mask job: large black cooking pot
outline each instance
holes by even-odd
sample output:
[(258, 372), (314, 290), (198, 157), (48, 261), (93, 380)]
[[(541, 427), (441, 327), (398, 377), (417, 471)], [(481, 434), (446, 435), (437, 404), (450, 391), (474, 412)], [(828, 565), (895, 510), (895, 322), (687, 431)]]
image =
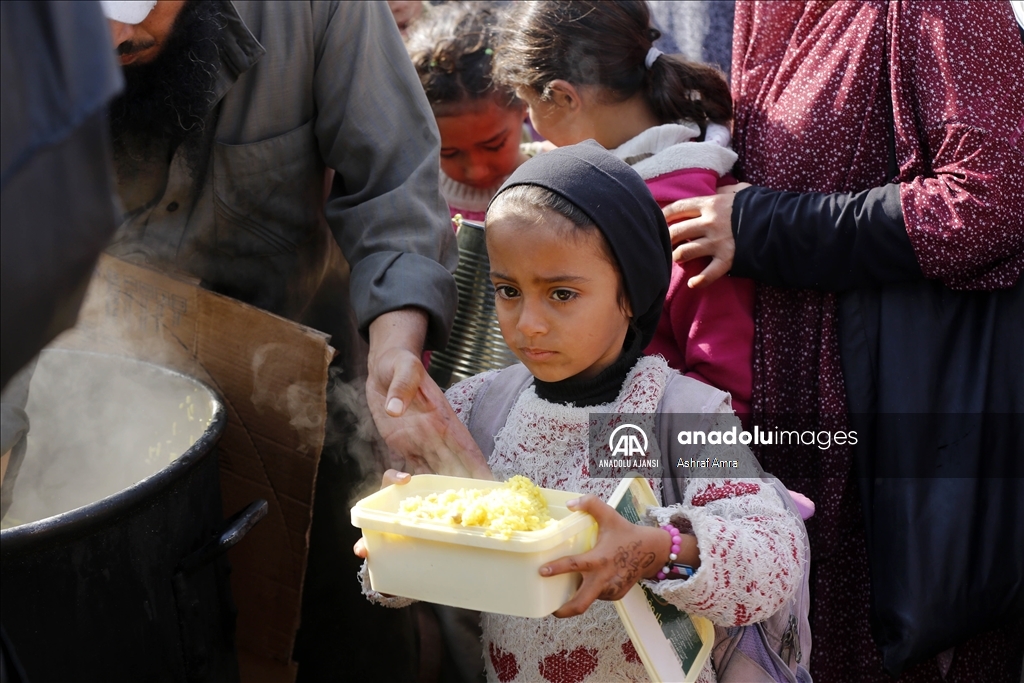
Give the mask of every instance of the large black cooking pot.
[(235, 609), (230, 593), (226, 552), (266, 513), (266, 501), (257, 501), (227, 521), (223, 519), (215, 446), (225, 426), (225, 409), (215, 394), (200, 382), (164, 368), (119, 357), (54, 349), (41, 354), (31, 385), (27, 410), (31, 425), (27, 452), (19, 469), (0, 537), (0, 619), (30, 681), (230, 681), (239, 678), (234, 643)]

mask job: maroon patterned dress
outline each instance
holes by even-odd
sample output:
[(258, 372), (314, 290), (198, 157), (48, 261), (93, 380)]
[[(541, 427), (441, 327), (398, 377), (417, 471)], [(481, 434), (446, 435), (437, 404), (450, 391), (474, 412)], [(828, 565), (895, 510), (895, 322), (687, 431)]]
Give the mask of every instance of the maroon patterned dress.
[[(887, 183), (887, 111), (893, 109), (901, 202), (908, 235), (923, 273), (962, 290), (1007, 288), (1019, 279), (1024, 261), (1024, 49), (1008, 2), (917, 1), (790, 1), (737, 2), (732, 73), (735, 101), (735, 148), (739, 155), (738, 178), (770, 189), (806, 192), (857, 192)], [(890, 682), (872, 641), (868, 624), (869, 592), (863, 524), (849, 448), (833, 448), (816, 457), (777, 450), (763, 466), (817, 502), (817, 513), (808, 523), (812, 544), (812, 674), (817, 683)], [(838, 352), (837, 302), (834, 294), (759, 285), (756, 296), (753, 406), (755, 423), (765, 415), (800, 412), (814, 429), (848, 429), (845, 393)], [(939, 657), (906, 671), (900, 682), (1016, 681), (1021, 668), (1021, 634), (1002, 630), (980, 636)]]

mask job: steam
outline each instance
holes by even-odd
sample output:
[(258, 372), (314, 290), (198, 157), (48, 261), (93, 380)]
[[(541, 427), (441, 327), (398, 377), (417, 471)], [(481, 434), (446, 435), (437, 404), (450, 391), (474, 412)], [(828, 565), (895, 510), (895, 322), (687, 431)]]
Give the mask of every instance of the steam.
[[(9, 471), (5, 483), (5, 503), (11, 503), (1, 522), (5, 529), (76, 509), (117, 493), (165, 468), (195, 442), (208, 426), (214, 404), (206, 390), (185, 376), (127, 358), (73, 350), (43, 350), (31, 380), (26, 410), (30, 423), (25, 454), (19, 470)], [(319, 439), (319, 429), (324, 429), (323, 458), (344, 459), (345, 471), (353, 474), (344, 482), (351, 503), (379, 489), (383, 472), (390, 467), (402, 469), (405, 462), (389, 453), (374, 423), (366, 400), (365, 375), (347, 379), (340, 365), (329, 368), (326, 424), (319, 391), (313, 382), (293, 382), (270, 371), (282, 354), (293, 353), (286, 344), (270, 343), (260, 346), (252, 358), (252, 404), (261, 416), (283, 415), (300, 437), (297, 451), (307, 454)]]
[(322, 458), (344, 458), (349, 466), (347, 470), (354, 473), (353, 480), (345, 483), (350, 492), (349, 507), (363, 497), (379, 490), (384, 471), (389, 468), (403, 469), (404, 461), (390, 452), (379, 433), (371, 414), (366, 398), (365, 377), (358, 376), (354, 379), (346, 381), (341, 367), (332, 365), (329, 371), (327, 395), (328, 419)]
[(41, 353), (30, 384), (26, 410), (30, 424), (24, 458), (13, 482), (4, 484), (11, 504), (3, 519), (4, 528), (35, 521), (81, 507), (117, 493), (163, 469), (185, 452), (208, 428), (214, 406), (213, 396), (198, 384), (181, 375), (125, 358), (68, 350), (46, 350)]
[(280, 364), (274, 363), (276, 359), (285, 358), (294, 353), (290, 345), (279, 343), (268, 343), (260, 346), (253, 355), (252, 366), (253, 390), (251, 396), (252, 403), (258, 414), (262, 415), (269, 411), (290, 415), (289, 425), (299, 434), (301, 443), (296, 450), (304, 454), (308, 453), (312, 445), (318, 441), (319, 431), (324, 425), (324, 417), (321, 410), (318, 387), (312, 382), (290, 382), (283, 390), (275, 384), (276, 377), (270, 376), (269, 368), (287, 366), (285, 363)]

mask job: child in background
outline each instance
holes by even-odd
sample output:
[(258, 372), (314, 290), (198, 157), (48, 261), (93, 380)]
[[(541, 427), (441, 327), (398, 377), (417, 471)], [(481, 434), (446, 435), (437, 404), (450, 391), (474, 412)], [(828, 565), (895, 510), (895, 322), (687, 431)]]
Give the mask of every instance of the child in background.
[[(715, 194), (718, 185), (735, 183), (727, 174), (738, 157), (728, 146), (730, 139), (731, 97), (727, 83), (716, 69), (661, 54), (651, 45), (661, 34), (651, 26), (648, 5), (642, 1), (606, 2), (523, 2), (509, 18), (510, 31), (495, 67), (495, 78), (528, 103), (531, 121), (541, 135), (556, 145), (568, 145), (592, 138), (637, 170), (661, 207), (681, 198)], [(752, 386), (753, 314), (753, 281), (725, 277), (705, 289), (691, 289), (687, 282), (702, 271), (708, 259), (673, 265), (671, 282), (660, 324), (646, 354), (663, 354), (671, 367), (730, 393), (737, 413), (747, 420)]]
[[(781, 615), (783, 625), (791, 618), (786, 606), (801, 585), (809, 558), (803, 526), (782, 485), (762, 473), (749, 449), (742, 445), (682, 446), (673, 438), (659, 438), (662, 458), (734, 459), (740, 463), (729, 479), (686, 472), (653, 483), (660, 501), (676, 503), (648, 511), (647, 526), (631, 524), (605, 503), (620, 481), (590, 477), (588, 451), (589, 413), (694, 414), (712, 428), (728, 430), (739, 425), (725, 393), (670, 369), (662, 357), (641, 355), (653, 336), (670, 280), (671, 249), (665, 218), (636, 172), (592, 141), (545, 153), (523, 164), (502, 186), (488, 209), (486, 239), (503, 339), (523, 363), (467, 379), (447, 391), (449, 401), (477, 439), (496, 480), (522, 473), (543, 487), (588, 493), (569, 506), (592, 514), (600, 526), (595, 548), (583, 554), (554, 561), (539, 570), (544, 577), (578, 570), (584, 578), (576, 594), (553, 615), (538, 620), (484, 613), (482, 623), (486, 675), (490, 681), (645, 681), (648, 676), (611, 603), (641, 580), (662, 599), (723, 627), (746, 626)], [(725, 643), (745, 630), (716, 628), (716, 666), (738, 649)], [(371, 592), (364, 564), (361, 579), (370, 599), (395, 607), (410, 601)], [(770, 660), (796, 672), (799, 647)], [(409, 476), (389, 470), (384, 483), (407, 483)], [(712, 683), (716, 675), (709, 659), (698, 680)], [(806, 634), (806, 612), (796, 616)], [(779, 680), (777, 671), (757, 680)], [(365, 558), (365, 547), (359, 542), (355, 552)]]
[(387, 3), (398, 28), (403, 38), (407, 37), (409, 31), (414, 23), (423, 17), (426, 9), (426, 0), (388, 0)]
[(490, 78), (500, 9), (483, 3), (451, 3), (435, 7), (413, 27), (406, 41), (406, 45), (436, 119), (441, 139), (441, 190), (454, 218), (457, 213), (469, 220), (483, 222), (487, 205), (502, 182), (525, 160), (540, 150), (540, 144), (524, 140), (525, 105), (512, 90), (495, 84)]

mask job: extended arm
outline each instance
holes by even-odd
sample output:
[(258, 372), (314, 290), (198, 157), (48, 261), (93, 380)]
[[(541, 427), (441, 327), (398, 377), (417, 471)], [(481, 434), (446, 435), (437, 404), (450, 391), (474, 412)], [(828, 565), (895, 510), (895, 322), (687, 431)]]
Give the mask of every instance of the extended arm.
[(447, 210), (439, 190), (439, 138), (433, 117), (389, 11), (383, 3), (313, 3), (318, 59), (313, 92), (317, 105), (316, 135), (324, 161), (336, 171), (333, 190), (325, 208), (326, 218), (351, 267), (350, 295), (360, 329), (369, 339), (367, 399), (376, 424), (391, 449), (420, 466), (440, 473), (467, 476), (482, 475), (487, 471), (480, 452), (419, 360), (423, 348), (444, 346), (452, 323), (457, 295), (452, 274), (458, 258)]
[(823, 290), (842, 290), (919, 279), (923, 276), (906, 231), (901, 207), (899, 185), (892, 184), (858, 193), (803, 193), (774, 191), (759, 187), (750, 187), (734, 195), (731, 226), (737, 244), (731, 274), (773, 285)]
[(367, 336), (370, 323), (385, 312), (416, 307), (428, 316), (425, 344), (434, 349), (444, 345), (451, 325), (457, 296), (452, 274), (457, 262), (457, 252), (447, 210), (439, 190), (439, 138), (433, 116), (387, 7), (376, 3), (313, 3), (319, 60), (315, 74), (313, 95), (317, 105), (316, 136), (324, 162), (336, 172), (333, 190), (325, 208), (326, 219), (350, 265), (352, 302), (361, 332)]

